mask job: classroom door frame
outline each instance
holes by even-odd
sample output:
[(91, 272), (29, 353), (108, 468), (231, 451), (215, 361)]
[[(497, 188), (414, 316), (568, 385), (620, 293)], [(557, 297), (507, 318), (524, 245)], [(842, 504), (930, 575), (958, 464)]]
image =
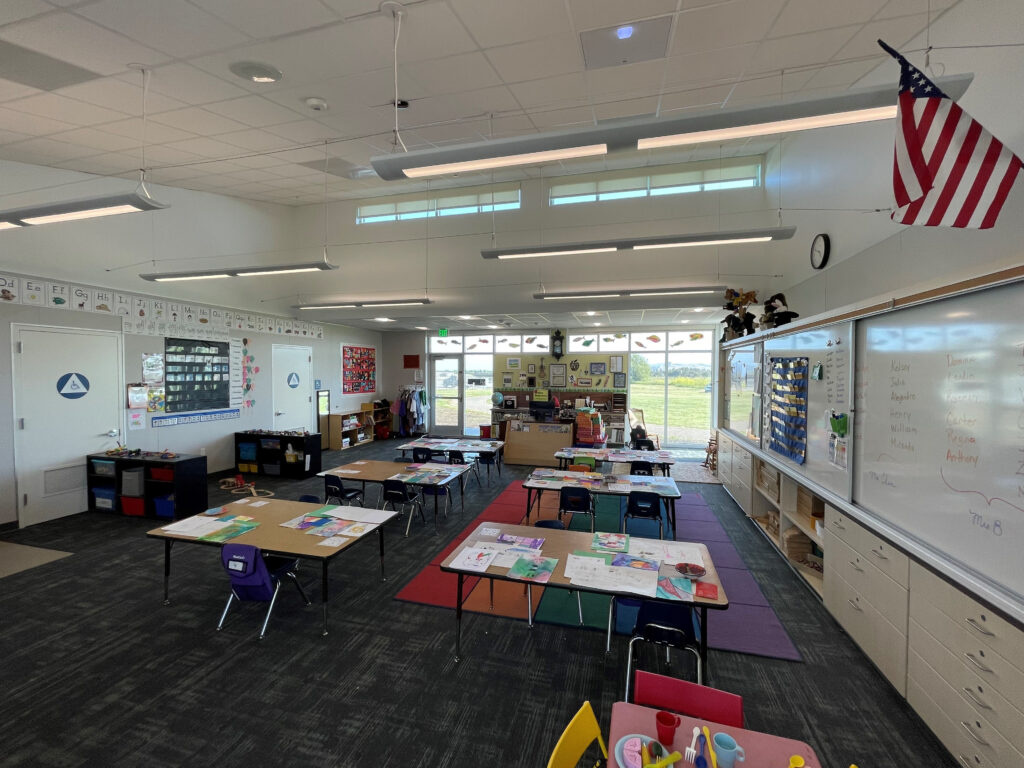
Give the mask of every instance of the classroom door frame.
[[(304, 429), (314, 432), (317, 424), (316, 405), (313, 395), (314, 391), (312, 378), (312, 347), (286, 344), (272, 344), (272, 388), (273, 426), (275, 430), (294, 429)], [(281, 418), (287, 415), (291, 409), (304, 410), (307, 414), (303, 421), (297, 424)], [(293, 374), (299, 377), (293, 392), (288, 380)], [(289, 356), (289, 360), (284, 362), (284, 354)]]
[[(462, 436), (464, 429), (463, 407), (464, 395), (464, 359), (460, 352), (450, 354), (432, 354), (429, 358), (429, 389), (431, 405), (429, 410), (430, 416), (429, 432), (441, 435)], [(438, 362), (451, 360), (456, 363), (456, 396), (450, 396), (437, 394), (441, 388), (438, 377), (439, 373), (451, 374), (450, 368), (438, 371)], [(447, 404), (455, 401), (456, 419), (456, 424), (438, 425), (437, 418), (440, 411), (439, 404)], [(447, 408), (444, 413), (449, 413)]]
[[(124, 334), (114, 331), (21, 323), (11, 323), (13, 437), (16, 511), (19, 528), (88, 510), (86, 455), (112, 449), (125, 433), (125, 391)], [(23, 344), (28, 334), (47, 334), (39, 339), (65, 341), (73, 336), (73, 348), (82, 352), (88, 338), (113, 342), (113, 360), (90, 349), (86, 358), (93, 367), (82, 366), (78, 371), (64, 371), (85, 376), (89, 381), (87, 392), (76, 397), (64, 395), (60, 389), (49, 389), (64, 380), (63, 376), (55, 382), (44, 383), (37, 380), (42, 375), (52, 375), (53, 371), (27, 370), (32, 363), (25, 355)], [(35, 466), (40, 441), (44, 444), (47, 461)], [(37, 397), (51, 397), (51, 405), (43, 416)], [(67, 367), (79, 368), (76, 362), (66, 363), (66, 356), (61, 354), (52, 358)], [(74, 388), (77, 376), (72, 376), (65, 385)], [(60, 421), (56, 427), (46, 421), (47, 417)], [(23, 376), (31, 377), (31, 381), (21, 382)], [(113, 376), (100, 376), (112, 370)], [(89, 416), (97, 417), (95, 422), (89, 422)], [(63, 453), (55, 447), (59, 445), (65, 449)], [(74, 414), (61, 413), (67, 408)]]

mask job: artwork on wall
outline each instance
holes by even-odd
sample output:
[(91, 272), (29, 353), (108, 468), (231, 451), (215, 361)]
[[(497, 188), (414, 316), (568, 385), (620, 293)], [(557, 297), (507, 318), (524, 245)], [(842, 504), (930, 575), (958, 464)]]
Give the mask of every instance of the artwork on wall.
[(623, 356), (619, 355), (610, 357), (609, 368), (612, 373), (618, 373), (623, 372)]
[(605, 362), (591, 362), (589, 365), (589, 371), (591, 375), (602, 375), (606, 374), (607, 370), (607, 366)]
[(343, 394), (366, 393), (372, 393), (376, 391), (375, 379), (376, 375), (376, 366), (375, 361), (376, 351), (374, 347), (351, 346), (343, 345), (342, 372), (342, 390)]
[(513, 377), (511, 372), (507, 371), (502, 373), (502, 382), (503, 386), (507, 387), (512, 385)]
[(566, 387), (566, 378), (567, 368), (566, 364), (551, 364), (549, 369), (550, 373), (550, 387)]
[(507, 365), (508, 369), (513, 370), (519, 370), (521, 367), (521, 358), (515, 357), (516, 358), (511, 357), (507, 359)]
[(149, 386), (148, 411), (165, 410), (169, 413), (175, 413), (228, 407), (230, 400), (230, 372), (229, 343), (219, 341), (176, 338), (166, 338), (164, 354), (164, 387)]
[(613, 388), (622, 389), (626, 388), (627, 384), (626, 379), (626, 374), (621, 372), (613, 373)]
[(403, 355), (403, 369), (416, 369), (420, 368), (420, 356), (417, 354), (408, 355)]
[(532, 363), (529, 363), (527, 369), (528, 374), (532, 374), (536, 373), (536, 364)]
[(593, 381), (591, 377), (579, 377), (576, 381), (576, 385), (580, 387), (589, 387), (593, 386)]

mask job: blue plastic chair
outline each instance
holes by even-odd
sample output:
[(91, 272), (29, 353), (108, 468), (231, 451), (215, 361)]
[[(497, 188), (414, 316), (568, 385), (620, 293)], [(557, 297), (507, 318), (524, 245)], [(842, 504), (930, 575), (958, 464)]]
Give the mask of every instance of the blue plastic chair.
[(654, 476), (654, 467), (653, 463), (645, 461), (632, 461), (630, 467), (630, 475)]
[(345, 487), (343, 483), (339, 478), (329, 475), (325, 475), (325, 503), (334, 498), (340, 503), (353, 502), (358, 498), (362, 504), (363, 498), (363, 491), (359, 489)]
[(259, 548), (251, 545), (232, 543), (225, 543), (221, 550), (222, 564), (231, 581), (231, 592), (217, 628), (220, 632), (233, 601), (270, 602), (258, 638), (263, 639), (279, 591), (282, 578), (287, 577), (294, 583), (306, 605), (311, 605), (295, 573), (298, 565), (298, 559), (276, 556), (264, 556)]
[[(399, 480), (388, 479), (383, 482), (381, 495), (383, 502), (382, 508), (387, 509), (389, 503), (395, 511), (406, 512), (406, 506), (411, 506), (413, 510), (418, 508), (422, 521), (426, 522), (421, 499), (415, 491)], [(412, 518), (412, 510), (409, 510), (405, 536), (408, 537)]]
[(423, 447), (413, 448), (413, 463), (428, 463), (432, 461), (433, 455), (431, 449)]
[(298, 500), (299, 502), (308, 503), (320, 503), (319, 496), (312, 494), (301, 494)]
[(596, 518), (591, 492), (586, 488), (564, 487), (559, 490), (559, 499), (558, 518), (560, 521), (564, 513), (589, 515), (591, 520), (591, 532), (595, 532)]
[(696, 660), (697, 684), (703, 685), (703, 667), (699, 650), (701, 627), (695, 611), (689, 604), (669, 603), (647, 600), (642, 600), (630, 641), (627, 657), (626, 686), (624, 701), (630, 701), (630, 690), (633, 673), (633, 662), (634, 646), (639, 642), (649, 642), (666, 648), (666, 664), (670, 663), (670, 654), (671, 648), (683, 649), (693, 654)]
[(627, 509), (622, 518), (622, 533), (627, 533), (627, 523), (630, 518), (657, 519), (659, 527), (659, 539), (664, 538), (662, 511), (662, 501), (659, 494), (646, 491), (631, 491), (628, 496)]

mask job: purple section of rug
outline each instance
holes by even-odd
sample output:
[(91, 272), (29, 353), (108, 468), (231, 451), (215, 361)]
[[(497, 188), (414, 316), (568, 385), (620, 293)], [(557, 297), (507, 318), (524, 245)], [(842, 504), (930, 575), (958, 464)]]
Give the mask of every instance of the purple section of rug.
[(707, 506), (706, 502), (699, 492), (687, 492), (681, 494), (680, 498), (677, 500), (677, 504), (697, 505), (702, 506)]
[(731, 542), (727, 542), (708, 541), (705, 542), (715, 566), (719, 568), (733, 568), (746, 569), (746, 565)]
[(729, 536), (717, 520), (713, 521), (679, 520), (677, 517), (676, 540), (705, 543), (712, 542), (720, 542), (731, 543)]
[(718, 574), (730, 603), (730, 610), (737, 604), (751, 605), (769, 608), (769, 604), (756, 581), (748, 570), (733, 568), (718, 568)]
[(682, 522), (691, 520), (695, 521), (718, 522), (711, 508), (691, 505), (676, 505), (676, 518), (678, 525)]
[(722, 611), (708, 611), (708, 641), (710, 646), (716, 649), (797, 661), (801, 661), (801, 657), (772, 609), (767, 607), (731, 603), (729, 609)]

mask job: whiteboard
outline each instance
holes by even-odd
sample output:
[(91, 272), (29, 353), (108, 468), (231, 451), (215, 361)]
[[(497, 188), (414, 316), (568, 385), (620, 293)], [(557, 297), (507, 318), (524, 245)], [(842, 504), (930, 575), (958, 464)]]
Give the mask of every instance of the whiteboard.
[(1019, 557), (1024, 545), (1024, 320), (1024, 285), (1016, 284), (976, 292), (889, 313), (857, 322), (856, 428), (854, 502), (930, 546), (950, 564), (954, 578), (958, 569), (968, 571), (1021, 596), (1024, 592), (1024, 568)]
[[(850, 469), (854, 437), (851, 432), (841, 441), (845, 451), (836, 456), (829, 416), (834, 412), (850, 414), (852, 402), (853, 325), (850, 321), (767, 339), (764, 344), (764, 391), (763, 398), (765, 418), (762, 446), (771, 457), (781, 462), (792, 473), (804, 476), (845, 499), (850, 500)], [(772, 401), (772, 377), (766, 373), (771, 370), (771, 358), (806, 358), (809, 377), (807, 382), (806, 447), (803, 464), (768, 449), (771, 430), (769, 405)], [(813, 372), (820, 363), (820, 378), (815, 378)]]
[(760, 445), (762, 417), (761, 405), (762, 381), (762, 344), (758, 342), (731, 348), (726, 351), (725, 374), (725, 425), (738, 436), (755, 445)]

